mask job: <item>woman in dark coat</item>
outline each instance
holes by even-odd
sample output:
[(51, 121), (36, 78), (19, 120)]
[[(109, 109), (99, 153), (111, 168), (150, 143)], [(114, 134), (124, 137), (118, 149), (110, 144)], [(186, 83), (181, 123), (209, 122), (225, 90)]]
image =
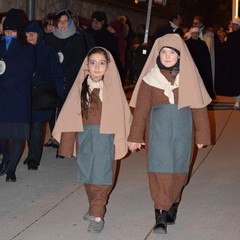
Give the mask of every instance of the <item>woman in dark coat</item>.
[(64, 93), (63, 100), (64, 102), (71, 88), (80, 68), (82, 63), (88, 52), (91, 48), (95, 46), (93, 39), (87, 33), (83, 32), (78, 32), (69, 12), (67, 10), (63, 10), (56, 13), (54, 20), (54, 29), (53, 33), (47, 34), (45, 39), (47, 44), (55, 48), (59, 55), (59, 58), (62, 66), (64, 77)]
[[(24, 28), (24, 32), (26, 36), (28, 42), (36, 46), (36, 68), (35, 73), (32, 79), (32, 85), (37, 86), (42, 86), (48, 84), (50, 87), (52, 83), (57, 91), (59, 98), (62, 98), (63, 92), (63, 75), (60, 62), (57, 53), (54, 48), (50, 47), (46, 45), (43, 38), (44, 34), (37, 21), (30, 21)], [(36, 106), (32, 105), (32, 120), (31, 125), (30, 138), (28, 144), (29, 149), (27, 159), (23, 162), (28, 164), (28, 169), (32, 169), (37, 170), (42, 156), (44, 135), (44, 127), (46, 122), (50, 121), (51, 117), (53, 113), (51, 106), (42, 109)]]
[[(64, 86), (63, 99), (58, 109), (60, 112), (61, 107), (65, 101), (70, 90), (75, 80), (79, 70), (86, 55), (91, 48), (95, 46), (94, 41), (90, 35), (84, 31), (77, 31), (76, 27), (69, 11), (65, 10), (61, 10), (55, 14), (53, 21), (54, 25), (54, 31), (46, 35), (45, 40), (48, 45), (52, 47), (57, 51), (59, 55), (59, 59), (63, 70), (64, 80)], [(50, 128), (52, 132), (55, 122), (57, 116), (53, 116), (50, 122)], [(46, 145), (46, 146), (50, 146), (57, 147), (57, 143), (50, 139)]]
[(31, 79), (33, 75), (35, 67), (35, 47), (29, 44), (21, 42), (20, 37), (22, 30), (21, 12), (17, 9), (10, 9), (4, 22), (3, 27), (5, 36), (1, 37), (0, 48), (0, 57), (1, 61), (0, 76), (0, 142), (3, 148), (3, 160), (0, 167), (0, 171), (1, 175), (7, 172), (6, 181), (16, 182), (16, 178), (15, 171), (23, 150), (25, 141), (29, 136), (29, 132), (31, 113), (31, 94), (30, 87)]

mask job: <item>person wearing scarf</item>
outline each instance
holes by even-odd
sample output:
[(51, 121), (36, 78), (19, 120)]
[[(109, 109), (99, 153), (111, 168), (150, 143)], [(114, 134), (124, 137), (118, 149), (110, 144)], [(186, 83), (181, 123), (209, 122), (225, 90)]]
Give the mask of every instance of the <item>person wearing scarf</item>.
[[(63, 99), (58, 108), (58, 112), (60, 111), (63, 104), (66, 99), (69, 92), (74, 82), (85, 57), (90, 49), (95, 46), (93, 38), (87, 33), (83, 31), (78, 31), (71, 16), (71, 11), (64, 9), (57, 12), (53, 20), (54, 26), (54, 32), (46, 34), (45, 39), (46, 44), (54, 48), (57, 52), (59, 56), (59, 60), (61, 64), (63, 70), (64, 80), (63, 84), (64, 86)], [(50, 129), (52, 133), (54, 126), (56, 117), (54, 113), (50, 122)], [(58, 146), (51, 138), (45, 146), (49, 146), (58, 147)]]
[(16, 169), (21, 157), (25, 142), (29, 138), (31, 115), (31, 80), (35, 70), (35, 47), (30, 44), (24, 42), (22, 36), (22, 29), (25, 22), (23, 18), (23, 10), (13, 8), (8, 11), (7, 16), (3, 24), (4, 36), (1, 37), (0, 44), (0, 124), (0, 148), (2, 151), (3, 159), (0, 165), (0, 176), (6, 174), (6, 182), (17, 182)]
[(177, 209), (179, 204), (182, 191), (187, 182), (192, 153), (195, 142), (199, 148), (210, 144), (210, 132), (209, 121), (206, 106), (212, 101), (205, 88), (203, 82), (188, 50), (184, 42), (178, 34), (167, 34), (156, 40), (140, 76), (131, 98), (130, 105), (135, 108), (133, 120), (128, 138), (128, 144), (129, 148), (132, 152), (141, 148), (141, 145), (146, 145), (148, 157), (148, 174), (150, 191), (154, 206), (156, 223), (154, 227), (154, 233), (167, 233), (167, 224), (174, 224), (176, 219)]
[[(89, 208), (83, 219), (90, 221), (88, 231), (93, 232), (100, 232), (103, 228), (107, 202), (114, 183), (115, 175), (116, 160), (124, 158), (128, 151), (127, 142), (132, 117), (125, 94), (122, 87), (119, 74), (113, 58), (109, 51), (101, 47), (96, 47), (91, 50), (85, 59), (69, 94), (63, 106), (56, 123), (53, 133), (54, 138), (60, 143), (59, 150), (59, 154), (66, 157), (73, 156), (77, 156), (78, 166), (78, 181), (84, 185), (89, 203)], [(104, 75), (96, 76), (105, 65), (106, 69)], [(101, 59), (96, 60), (96, 56), (101, 56)], [(91, 73), (95, 67), (96, 74)]]

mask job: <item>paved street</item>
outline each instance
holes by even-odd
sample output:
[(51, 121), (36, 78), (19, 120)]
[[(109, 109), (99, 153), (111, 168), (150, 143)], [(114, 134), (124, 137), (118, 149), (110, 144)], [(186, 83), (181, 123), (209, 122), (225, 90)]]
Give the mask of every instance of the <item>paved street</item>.
[[(239, 125), (240, 117), (240, 111), (224, 108), (215, 110), (209, 110), (212, 130), (212, 137), (214, 144), (199, 151), (193, 167), (190, 183), (186, 186), (179, 209), (176, 225), (168, 226), (168, 235), (157, 235), (152, 233), (152, 228), (154, 224), (154, 213), (152, 201), (149, 193), (146, 173), (145, 150), (132, 154), (120, 162), (120, 169), (117, 184), (110, 198), (105, 219), (105, 226), (101, 234), (93, 234), (86, 231), (88, 224), (82, 218), (88, 208), (87, 200), (83, 186), (76, 182), (76, 160), (72, 158), (67, 159), (55, 158), (56, 150), (52, 148), (45, 148), (39, 171), (28, 170), (23, 161), (26, 156), (26, 149), (17, 170), (17, 183), (5, 183), (5, 176), (0, 177), (0, 240), (89, 240), (93, 239), (104, 240), (153, 240), (157, 239), (166, 240), (240, 240), (240, 160), (239, 156), (240, 148), (240, 129)], [(220, 98), (216, 100), (233, 106), (233, 98)], [(48, 132), (46, 139), (50, 136)]]

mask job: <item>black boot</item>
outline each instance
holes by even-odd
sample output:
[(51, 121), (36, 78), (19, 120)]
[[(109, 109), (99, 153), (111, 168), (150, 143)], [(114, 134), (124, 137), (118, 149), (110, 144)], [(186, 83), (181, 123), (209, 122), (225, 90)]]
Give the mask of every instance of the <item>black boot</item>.
[(3, 159), (2, 162), (0, 165), (0, 176), (4, 175), (6, 172), (7, 172), (9, 163), (7, 163), (3, 162)]
[(64, 159), (65, 157), (58, 154), (58, 149), (56, 153), (56, 158), (60, 158)]
[(167, 214), (167, 223), (168, 225), (172, 225), (175, 224), (177, 213), (179, 203), (174, 203), (169, 210)]
[(28, 170), (38, 170), (39, 163), (33, 159), (29, 159), (28, 164), (27, 162), (28, 166)]
[(23, 162), (24, 165), (27, 165), (29, 161), (29, 159), (27, 157)]
[(167, 214), (168, 212), (164, 210), (155, 209), (155, 214), (156, 224), (155, 224), (153, 232), (159, 234), (166, 234), (167, 232)]
[(6, 182), (16, 182), (16, 177), (15, 172), (7, 172), (6, 177)]

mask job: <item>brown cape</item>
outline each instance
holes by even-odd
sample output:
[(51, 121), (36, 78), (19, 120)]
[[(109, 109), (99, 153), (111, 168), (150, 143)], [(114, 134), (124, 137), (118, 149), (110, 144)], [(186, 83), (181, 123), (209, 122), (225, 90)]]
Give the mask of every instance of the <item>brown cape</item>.
[(201, 108), (206, 106), (212, 101), (208, 94), (206, 90), (203, 82), (201, 77), (185, 43), (178, 34), (167, 34), (162, 37), (158, 38), (155, 42), (141, 73), (134, 91), (130, 102), (130, 106), (135, 107), (136, 105), (137, 96), (140, 85), (144, 76), (155, 66), (157, 57), (159, 53), (162, 48), (167, 46), (175, 48), (180, 51), (180, 58), (179, 81), (179, 91), (178, 108), (182, 108), (188, 106), (192, 108)]

